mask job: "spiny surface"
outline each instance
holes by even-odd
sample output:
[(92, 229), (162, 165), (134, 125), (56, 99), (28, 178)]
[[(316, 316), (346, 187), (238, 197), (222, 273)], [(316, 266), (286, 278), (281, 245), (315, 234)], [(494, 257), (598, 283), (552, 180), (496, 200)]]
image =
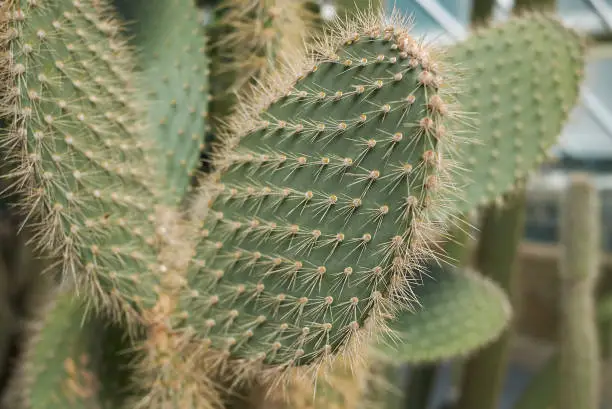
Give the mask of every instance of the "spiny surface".
[(6, 51), (1, 65), (5, 97), (1, 114), (9, 125), (0, 137), (0, 143), (10, 151), (8, 160), (14, 165), (11, 175), (19, 180), (13, 187), (28, 198), (21, 204), (28, 216), (38, 222), (37, 243), (62, 259), (65, 276), (72, 275), (94, 292), (97, 300), (149, 298), (151, 285), (143, 286), (141, 278), (147, 279), (150, 266), (155, 265), (152, 223), (148, 220), (153, 196), (150, 179), (155, 172), (148, 166), (145, 147), (140, 139), (143, 129), (138, 119), (142, 114), (142, 108), (132, 99), (134, 95), (131, 60), (110, 9), (104, 1), (88, 0), (44, 2), (27, 0), (9, 0), (2, 5), (2, 49)]
[(381, 342), (373, 346), (373, 356), (385, 362), (405, 362), (417, 364), (437, 361), (468, 354), (496, 339), (507, 326), (511, 317), (511, 307), (505, 293), (494, 283), (475, 273), (447, 268), (438, 268), (431, 266), (429, 274), (433, 279), (424, 278), (424, 284), (415, 288), (415, 293), (421, 304), (416, 313), (402, 315), (388, 325), (396, 335), (387, 342)]
[(398, 388), (400, 375), (397, 366), (370, 360), (362, 366), (348, 365), (348, 362), (338, 359), (330, 370), (318, 372), (315, 385), (311, 380), (294, 380), (289, 387), (289, 391), (286, 395), (275, 397), (266, 401), (264, 406), (271, 405), (276, 409), (397, 409), (397, 401), (402, 397), (402, 389)]
[(358, 341), (367, 318), (380, 325), (382, 316), (411, 303), (410, 283), (422, 257), (430, 255), (424, 241), (432, 231), (437, 232), (436, 217), (443, 213), (450, 189), (446, 176), (448, 166), (443, 154), (453, 143), (448, 125), (454, 113), (445, 98), (440, 65), (432, 51), (409, 36), (406, 21), (396, 16), (382, 24), (380, 18), (364, 14), (358, 22), (339, 27), (335, 36), (314, 47), (318, 57), (298, 68), (299, 74), (289, 74), (268, 87), (234, 119), (232, 131), (236, 135), (218, 155), (216, 162), (220, 169), (217, 183), (206, 187), (201, 199), (213, 192), (190, 277), (191, 298), (186, 300), (190, 323), (202, 337), (234, 357), (264, 362), (282, 367), (324, 359)]
[(138, 70), (142, 72), (142, 89), (148, 91), (150, 129), (148, 134), (164, 152), (157, 158), (166, 178), (164, 199), (170, 204), (176, 204), (181, 201), (199, 164), (200, 155), (204, 148), (204, 139), (208, 124), (209, 75), (206, 42), (198, 11), (193, 0), (115, 0), (118, 10), (128, 22), (127, 26), (131, 35), (131, 43), (139, 51)]
[(223, 29), (222, 33), (215, 39), (215, 43), (218, 48), (220, 60), (226, 64), (219, 69), (232, 71), (234, 79), (233, 89), (237, 90), (253, 78), (263, 78), (277, 67), (279, 54), (289, 51), (293, 48), (301, 48), (304, 34), (308, 23), (302, 0), (222, 0), (218, 7), (216, 24)]
[(547, 152), (556, 142), (570, 111), (577, 101), (584, 68), (584, 45), (579, 35), (547, 15), (534, 14), (514, 18), (497, 26), (478, 31), (467, 40), (448, 49), (448, 58), (464, 70), (468, 79), (459, 97), (465, 110), (475, 115), (477, 130), (469, 135), (475, 139), (475, 143), (463, 145), (461, 154), (456, 156), (466, 170), (463, 174), (463, 182), (457, 181), (459, 186), (464, 186), (463, 195), (466, 201), (458, 202), (460, 212), (470, 210), (476, 206), (492, 201), (514, 188), (518, 179), (533, 171), (545, 160)]
[(123, 333), (119, 328), (109, 326), (101, 317), (90, 317), (84, 321), (83, 316), (83, 304), (68, 293), (59, 295), (48, 307), (41, 321), (34, 323), (36, 329), (17, 375), (10, 385), (6, 403), (12, 408), (18, 409), (91, 408), (108, 409), (120, 407), (131, 392), (128, 388), (130, 373), (127, 367), (129, 360), (124, 350), (129, 346), (124, 342)]
[(313, 17), (304, 7), (304, 0), (221, 0), (215, 10), (208, 28), (211, 38), (212, 71), (215, 81), (211, 86), (213, 93), (211, 104), (212, 120), (219, 126), (231, 114), (237, 101), (235, 93), (239, 92), (254, 82), (264, 78), (278, 67), (283, 55), (303, 49), (303, 42)]
[(510, 304), (502, 290), (493, 283), (474, 273), (430, 266), (428, 273), (432, 278), (426, 278), (423, 284), (415, 288), (415, 293), (421, 304), (416, 312), (402, 314), (388, 325), (393, 331), (393, 338), (385, 337), (367, 348), (368, 359), (365, 368), (348, 368), (338, 361), (331, 372), (319, 375), (315, 395), (312, 387), (298, 382), (291, 390), (291, 404), (286, 406), (307, 409), (313, 408), (344, 409), (397, 407), (403, 396), (402, 389), (397, 387), (398, 367), (402, 364), (420, 364), (438, 361), (468, 354), (495, 339), (508, 324), (511, 316)]

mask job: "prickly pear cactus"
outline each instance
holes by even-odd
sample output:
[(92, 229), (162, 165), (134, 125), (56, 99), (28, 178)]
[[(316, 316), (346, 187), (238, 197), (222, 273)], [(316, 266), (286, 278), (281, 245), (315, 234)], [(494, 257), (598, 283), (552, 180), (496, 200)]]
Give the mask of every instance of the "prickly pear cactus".
[(459, 176), (458, 185), (462, 187), (464, 201), (458, 203), (460, 213), (499, 198), (503, 194), (513, 189), (518, 180), (533, 172), (546, 159), (548, 150), (556, 143), (571, 110), (577, 101), (584, 68), (584, 40), (575, 32), (565, 27), (551, 16), (534, 13), (511, 19), (494, 27), (480, 29), (463, 42), (448, 48), (448, 57), (464, 72), (467, 79), (459, 97), (467, 114), (473, 116), (476, 124), (474, 130), (466, 132), (466, 136), (475, 142), (463, 145), (461, 154), (457, 155), (466, 171)]
[(503, 291), (494, 283), (473, 272), (466, 272), (452, 268), (430, 265), (428, 271), (429, 277), (423, 279), (423, 284), (415, 287), (415, 294), (421, 302), (414, 313), (404, 313), (388, 324), (392, 331), (391, 336), (383, 336), (363, 349), (368, 356), (364, 365), (349, 365), (341, 360), (335, 363), (331, 372), (320, 373), (315, 386), (307, 382), (297, 383), (290, 390), (291, 398), (287, 408), (309, 409), (314, 408), (321, 409), (400, 408), (405, 395), (403, 385), (398, 380), (401, 373), (400, 364), (423, 364), (471, 354), (500, 335), (509, 323), (512, 315), (509, 301)]
[(139, 88), (148, 91), (147, 96), (150, 128), (146, 135), (152, 136), (163, 154), (155, 159), (166, 167), (164, 185), (167, 192), (163, 197), (167, 204), (176, 205), (182, 200), (199, 165), (201, 152), (205, 149), (205, 135), (208, 129), (209, 75), (209, 60), (206, 53), (207, 39), (203, 32), (203, 23), (193, 0), (115, 0), (118, 10), (127, 22), (131, 43), (138, 52), (138, 70), (141, 74)]
[(17, 180), (14, 186), (26, 198), (21, 205), (29, 220), (36, 222), (38, 234), (35, 240), (39, 247), (62, 260), (64, 278), (74, 278), (96, 296), (89, 300), (93, 303), (115, 304), (125, 300), (149, 302), (153, 300), (152, 285), (143, 285), (143, 281), (150, 279), (149, 268), (155, 265), (154, 227), (151, 221), (155, 190), (150, 177), (156, 174), (155, 166), (149, 163), (142, 119), (145, 115), (134, 89), (133, 64), (106, 3), (101, 1), (88, 0), (45, 2), (30, 0), (9, 0), (2, 3), (2, 32), (0, 46), (4, 52), (1, 66), (4, 99), (1, 113), (7, 124), (0, 137), (0, 144), (10, 149), (8, 157), (12, 164), (11, 176)]
[(212, 58), (211, 70), (215, 80), (211, 86), (212, 90), (211, 103), (211, 120), (221, 127), (226, 119), (234, 110), (238, 95), (251, 85), (265, 78), (283, 64), (290, 55), (303, 50), (303, 42), (314, 19), (314, 14), (304, 6), (305, 0), (219, 0), (211, 13), (208, 31), (211, 35), (210, 53)]
[(226, 28), (227, 32), (221, 37), (216, 39), (222, 51), (221, 56), (230, 62), (225, 69), (233, 71), (235, 80), (234, 86), (237, 90), (244, 84), (254, 78), (263, 78), (277, 67), (279, 53), (286, 52), (292, 47), (299, 47), (308, 21), (303, 18), (307, 16), (302, 0), (293, 1), (289, 0), (222, 0), (218, 7), (221, 11), (218, 15), (217, 24)]
[(61, 293), (49, 303), (40, 321), (31, 323), (31, 332), (35, 334), (28, 344), (22, 364), (3, 403), (13, 407), (32, 409), (63, 408), (120, 408), (135, 390), (130, 389), (130, 358), (133, 354), (128, 353), (129, 346), (120, 328), (112, 326), (100, 317), (90, 316), (83, 318), (84, 304), (67, 292)]
[(447, 178), (451, 165), (446, 153), (454, 143), (452, 129), (455, 112), (443, 80), (453, 80), (434, 51), (411, 38), (406, 21), (395, 15), (390, 22), (369, 14), (356, 23), (337, 27), (335, 33), (313, 48), (314, 57), (282, 77), (274, 79), (234, 117), (229, 132), (234, 135), (215, 159), (219, 172), (205, 188), (193, 210), (205, 212), (200, 241), (189, 279), (190, 292), (183, 301), (190, 325), (213, 346), (236, 358), (270, 364), (280, 368), (327, 359), (331, 354), (358, 345), (368, 321), (375, 327), (382, 325), (383, 317), (412, 302), (411, 281), (418, 276), (421, 258), (431, 256), (426, 239), (441, 228), (436, 222), (444, 215), (452, 186)]
[(417, 364), (433, 362), (469, 354), (496, 339), (507, 326), (512, 316), (512, 308), (503, 290), (491, 281), (474, 272), (455, 270), (449, 267), (439, 268), (431, 265), (430, 273), (431, 279), (425, 278), (423, 284), (415, 288), (415, 292), (421, 304), (415, 314), (402, 314), (390, 324), (395, 342), (391, 338), (386, 342), (380, 342), (373, 346), (374, 356), (379, 360), (390, 363), (400, 358), (402, 362)]

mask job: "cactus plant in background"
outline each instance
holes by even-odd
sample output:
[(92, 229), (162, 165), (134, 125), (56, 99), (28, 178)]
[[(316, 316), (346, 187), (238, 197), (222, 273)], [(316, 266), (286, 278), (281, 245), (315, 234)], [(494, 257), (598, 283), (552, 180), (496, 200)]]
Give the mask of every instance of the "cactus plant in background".
[(546, 159), (548, 151), (556, 142), (572, 108), (576, 104), (583, 75), (584, 57), (584, 45), (576, 32), (567, 29), (552, 17), (542, 14), (532, 13), (489, 28), (478, 29), (464, 43), (449, 49), (449, 58), (463, 70), (468, 78), (478, 78), (478, 81), (466, 81), (462, 96), (466, 111), (476, 114), (477, 124), (475, 143), (464, 146), (463, 156), (469, 171), (464, 173), (465, 200), (459, 210), (463, 212), (499, 199), (507, 192), (514, 190), (516, 184), (534, 171)]
[(127, 352), (129, 345), (123, 329), (107, 322), (102, 316), (88, 316), (84, 318), (82, 300), (75, 299), (70, 292), (63, 292), (47, 294), (48, 299), (39, 319), (29, 331), (31, 336), (26, 355), (26, 364), (20, 367), (5, 398), (8, 407), (23, 408), (116, 408), (123, 404), (124, 400), (136, 392), (129, 387), (130, 373), (129, 363), (132, 358)]
[[(511, 302), (515, 303), (517, 249), (523, 233), (525, 210), (525, 190), (510, 193), (508, 201), (504, 207), (490, 206), (483, 214), (482, 231), (476, 254), (476, 263), (481, 273), (501, 286), (508, 295)], [(498, 404), (499, 398), (506, 369), (506, 362), (512, 328), (508, 328), (500, 337), (477, 354), (468, 359), (463, 370), (461, 394), (458, 403), (458, 407), (468, 407), (476, 409), (494, 409)], [(483, 391), (472, 380), (481, 378), (484, 374), (488, 375), (478, 383), (487, 385)]]
[(564, 200), (562, 226), (562, 241), (564, 250), (560, 273), (561, 277), (561, 292), (562, 300), (561, 307), (559, 361), (560, 380), (557, 404), (557, 409), (583, 408), (599, 408), (599, 397), (600, 379), (599, 348), (595, 312), (594, 292), (599, 273), (599, 258), (601, 234), (598, 217), (600, 213), (600, 200), (593, 184), (586, 175), (573, 175)]
[[(392, 387), (380, 344), (361, 342), (390, 328), (399, 334), (399, 347), (386, 346), (386, 355), (399, 349), (408, 361), (437, 359), (468, 352), (494, 338), (508, 322), (507, 299), (496, 286), (476, 274), (438, 269), (424, 262), (436, 255), (437, 241), (455, 215), (500, 195), (536, 165), (543, 143), (552, 143), (578, 88), (582, 52), (575, 36), (547, 17), (517, 19), (450, 50), (450, 67), (435, 49), (410, 36), (408, 20), (396, 14), (386, 18), (366, 10), (336, 24), (324, 38), (308, 47), (308, 56), (280, 58), (288, 48), (299, 48), (310, 32), (297, 28), (302, 2), (231, 0), (217, 8), (207, 29), (214, 45), (206, 51), (206, 36), (191, 0), (115, 2), (129, 30), (129, 41), (109, 4), (99, 0), (11, 0), (2, 2), (2, 115), (7, 123), (0, 146), (9, 161), (11, 188), (27, 199), (19, 201), (39, 251), (54, 260), (63, 279), (73, 278), (81, 297), (62, 292), (40, 322), (39, 342), (30, 342), (6, 397), (18, 397), (18, 408), (76, 407), (231, 408), (241, 381), (277, 380), (280, 372), (310, 392), (313, 385), (291, 377), (293, 366), (324, 377), (324, 366), (338, 356), (360, 370), (366, 401), (380, 400), (379, 387)], [(208, 129), (208, 102), (211, 98), (215, 137), (221, 144), (212, 157), (213, 174), (203, 177), (189, 216), (177, 208), (186, 199)], [(447, 329), (448, 316), (463, 317), (481, 312), (491, 325), (463, 328), (451, 342), (430, 343)], [(536, 120), (545, 119), (551, 135), (545, 142), (528, 138), (507, 146), (519, 130), (540, 126)], [(483, 117), (473, 127), (455, 106), (455, 97)], [(529, 42), (563, 43), (522, 58)], [(557, 92), (538, 93), (540, 74), (560, 87)], [(122, 381), (133, 393), (120, 394), (114, 374), (131, 364)], [(131, 341), (125, 346), (107, 342), (106, 319), (114, 323), (111, 338)], [(220, 86), (246, 92), (237, 105)], [(455, 89), (456, 65), (468, 74), (465, 84)], [(85, 306), (102, 304), (109, 308), (84, 317)], [(465, 201), (456, 202), (456, 185), (466, 188)], [(46, 373), (38, 370), (48, 358), (55, 362)], [(115, 322), (129, 311), (130, 327)], [(505, 68), (510, 72), (499, 81), (491, 75)], [(61, 349), (54, 355), (44, 353), (54, 342)], [(505, 55), (491, 45), (501, 37)], [(271, 385), (261, 385), (261, 390), (246, 390), (254, 397)], [(470, 149), (465, 146), (471, 137), (480, 143)], [(327, 389), (332, 394), (342, 387), (338, 382)], [(494, 115), (485, 114), (488, 107), (498, 107)], [(115, 357), (126, 349), (136, 355)], [(252, 407), (267, 400), (253, 397)], [(218, 69), (229, 62), (226, 74)], [(499, 160), (501, 150), (510, 159)]]
[(503, 290), (492, 281), (474, 272), (455, 270), (448, 268), (436, 268), (432, 266), (430, 273), (435, 278), (415, 290), (422, 305), (422, 311), (417, 314), (404, 314), (393, 324), (398, 330), (399, 342), (391, 338), (375, 345), (373, 354), (383, 361), (398, 357), (405, 363), (428, 363), (466, 355), (491, 341), (505, 328), (511, 317), (511, 307)]

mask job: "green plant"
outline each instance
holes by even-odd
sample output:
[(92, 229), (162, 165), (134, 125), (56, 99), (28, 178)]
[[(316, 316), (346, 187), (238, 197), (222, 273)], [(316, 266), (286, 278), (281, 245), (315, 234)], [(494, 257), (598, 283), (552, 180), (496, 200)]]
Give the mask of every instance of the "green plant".
[[(202, 226), (203, 239), (196, 249), (206, 266), (194, 266), (190, 287), (199, 291), (188, 310), (205, 312), (212, 320), (207, 325), (198, 319), (189, 323), (221, 350), (229, 345), (239, 357), (283, 366), (325, 359), (361, 333), (367, 318), (378, 324), (383, 314), (392, 313), (404, 301), (410, 282), (402, 276), (418, 269), (419, 259), (428, 256), (426, 234), (435, 230), (448, 185), (442, 142), (452, 146), (451, 120), (454, 114), (438, 83), (443, 66), (436, 67), (435, 57), (401, 31), (401, 20), (386, 30), (377, 19), (342, 29), (325, 49), (318, 45), (315, 58), (297, 66), (297, 70), (277, 79), (236, 118), (224, 149), (217, 155), (218, 183), (205, 185), (202, 194), (207, 202), (214, 197)], [(412, 52), (414, 67), (401, 64), (401, 53)]]
[(556, 405), (557, 409), (582, 408), (598, 408), (600, 404), (600, 361), (594, 293), (599, 274), (600, 264), (600, 245), (601, 237), (599, 216), (601, 207), (598, 193), (587, 175), (572, 175), (563, 203), (562, 239), (564, 247), (564, 256), (561, 263), (561, 294), (563, 301), (560, 307), (562, 312), (560, 335), (559, 357), (559, 391)]
[[(457, 64), (466, 66), (465, 73), (478, 75), (479, 81), (465, 87), (459, 98), (471, 102), (479, 121), (477, 130), (470, 135), (477, 142), (464, 149), (462, 166), (469, 170), (458, 178), (465, 177), (467, 189), (456, 211), (476, 210), (479, 204), (508, 202), (487, 209), (480, 239), (476, 267), (479, 272), (487, 276), (498, 294), (513, 294), (513, 261), (522, 230), (523, 196), (521, 185), (525, 178), (545, 157), (544, 152), (554, 143), (571, 107), (577, 100), (583, 62), (583, 45), (575, 33), (568, 31), (555, 21), (539, 14), (532, 14), (483, 30), (448, 51)], [(373, 359), (378, 362), (392, 361), (391, 368), (401, 361), (418, 365), (407, 393), (408, 407), (421, 408), (426, 406), (435, 369), (427, 364), (452, 357), (469, 356), (464, 375), (466, 381), (457, 407), (493, 407), (498, 397), (499, 384), (505, 369), (500, 358), (505, 355), (507, 336), (497, 339), (503, 333), (507, 333), (508, 315), (494, 315), (498, 311), (507, 311), (510, 307), (504, 295), (480, 300), (493, 315), (481, 331), (460, 326), (472, 322), (468, 306), (459, 307), (462, 293), (458, 291), (445, 292), (436, 289), (436, 285), (445, 288), (444, 274), (436, 273), (435, 266), (430, 266), (427, 274), (440, 283), (424, 281), (423, 286), (426, 297), (418, 289), (416, 298), (423, 302), (416, 315), (403, 315), (389, 326), (401, 335), (388, 342), (392, 345)], [(512, 85), (518, 71), (533, 81), (533, 85), (522, 82)], [(548, 80), (562, 82), (562, 87), (537, 89)], [(483, 380), (475, 384), (473, 380), (484, 376), (491, 382), (482, 388)], [(359, 386), (346, 390), (344, 396), (358, 393)], [(397, 399), (389, 399), (386, 407), (398, 407)], [(454, 258), (465, 259), (460, 251), (452, 251)], [(395, 375), (386, 375), (390, 383), (397, 383)], [(523, 132), (523, 124), (531, 121), (533, 125)], [(562, 94), (566, 105), (555, 102)], [(457, 280), (471, 277), (459, 272)], [(427, 331), (419, 332), (420, 322)], [(480, 183), (470, 184), (471, 177)], [(466, 302), (472, 298), (466, 291)], [(557, 57), (566, 62), (559, 65)], [(467, 229), (460, 225), (457, 232)], [(515, 61), (511, 66), (503, 61)], [(548, 48), (553, 42), (559, 46)]]
[[(388, 19), (366, 10), (344, 22), (338, 21), (320, 41), (311, 43), (305, 56), (282, 57), (290, 31), (275, 25), (277, 16), (297, 14), (279, 4), (231, 1), (214, 10), (206, 29), (191, 0), (116, 2), (125, 20), (132, 21), (127, 37), (110, 4), (100, 0), (8, 0), (2, 3), (0, 33), (2, 59), (1, 113), (6, 125), (0, 143), (9, 171), (3, 176), (20, 198), (13, 203), (25, 211), (24, 222), (36, 232), (32, 242), (65, 284), (42, 320), (37, 342), (30, 343), (9, 389), (20, 406), (36, 409), (62, 404), (77, 407), (216, 408), (225, 406), (252, 384), (265, 389), (299, 372), (318, 373), (339, 356), (357, 366), (372, 335), (407, 325), (425, 340), (404, 349), (434, 359), (466, 351), (493, 338), (508, 319), (507, 301), (497, 288), (478, 276), (434, 270), (425, 263), (437, 255), (436, 243), (455, 215), (505, 191), (514, 179), (499, 179), (468, 157), (491, 158), (499, 138), (488, 139), (490, 127), (516, 132), (515, 117), (503, 110), (475, 134), (454, 101), (509, 108), (477, 86), (454, 88), (459, 73), (433, 48), (410, 37), (407, 19), (395, 14)], [(537, 53), (508, 78), (518, 85), (538, 74), (567, 80), (560, 89), (561, 115), (555, 93), (524, 100), (540, 104), (530, 113), (546, 117), (555, 132), (578, 87), (581, 50), (577, 38), (546, 17), (535, 16), (510, 22), (506, 29), (533, 41), (562, 41), (564, 46), (554, 53), (561, 65), (550, 64)], [(433, 333), (419, 330), (420, 324), (442, 326), (455, 299), (466, 303), (456, 314), (467, 314), (471, 293), (496, 294), (483, 300), (498, 313), (487, 330), (454, 345), (442, 344), (438, 352), (420, 348)], [(504, 32), (494, 31), (477, 37), (465, 53), (451, 54), (451, 63), (476, 63), (473, 73), (485, 78), (478, 64), (490, 62), (508, 68), (490, 44)], [(59, 387), (74, 382), (78, 364), (63, 372), (60, 362), (93, 363), (89, 373), (102, 386), (75, 394)], [(212, 174), (199, 177), (200, 190), (192, 196), (190, 188), (210, 129), (220, 144), (213, 152)], [(501, 162), (503, 169), (526, 173), (536, 162), (538, 148), (526, 142), (526, 159)], [(113, 383), (124, 364), (132, 389), (128, 395), (115, 394)], [(456, 186), (486, 185), (457, 201)], [(127, 339), (124, 346), (107, 343), (106, 321), (113, 324), (111, 339)], [(421, 283), (423, 271), (436, 271), (437, 284)], [(245, 92), (238, 103), (219, 85)], [(433, 307), (423, 313), (413, 308), (420, 298)], [(48, 364), (45, 349), (54, 343), (60, 347)], [(132, 353), (118, 360), (103, 357), (125, 349)], [(501, 101), (519, 87), (499, 87)], [(480, 143), (466, 155), (470, 135)], [(474, 176), (467, 181), (460, 171), (468, 168)], [(213, 36), (213, 47), (207, 47), (206, 30)], [(508, 41), (508, 55), (520, 47)], [(44, 364), (53, 370), (37, 371)]]

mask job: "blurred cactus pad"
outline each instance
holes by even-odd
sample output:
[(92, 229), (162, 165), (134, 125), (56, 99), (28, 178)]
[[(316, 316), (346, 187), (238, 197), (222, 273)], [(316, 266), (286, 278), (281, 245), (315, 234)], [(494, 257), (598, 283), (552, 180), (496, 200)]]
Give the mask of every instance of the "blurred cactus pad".
[(476, 124), (473, 132), (467, 131), (467, 135), (474, 143), (460, 145), (460, 160), (466, 171), (459, 175), (458, 185), (465, 188), (458, 211), (468, 211), (478, 205), (484, 205), (514, 189), (515, 184), (536, 170), (547, 158), (550, 148), (555, 145), (572, 109), (577, 102), (584, 73), (585, 41), (575, 32), (566, 28), (552, 16), (532, 12), (519, 18), (513, 18), (489, 28), (479, 28), (464, 41), (448, 48), (448, 57), (466, 77), (459, 98), (467, 115), (471, 116)]
[[(284, 54), (289, 40), (303, 45), (294, 28), (284, 36), (277, 21), (293, 21), (298, 9), (277, 7), (285, 2), (226, 1), (218, 25), (233, 21), (240, 32), (228, 39), (231, 61), (240, 62), (240, 43), (262, 33), (241, 26), (254, 19), (264, 34), (245, 45), (247, 68), (234, 63), (226, 83), (245, 83), (232, 115), (214, 119), (217, 143), (207, 175), (198, 174), (206, 133), (210, 131), (208, 111), (220, 62), (209, 45), (201, 13), (190, 0), (116, 2), (122, 16), (105, 0), (6, 0), (0, 3), (0, 114), (5, 125), (0, 134), (0, 152), (8, 173), (2, 175), (25, 224), (35, 232), (31, 245), (69, 285), (38, 323), (37, 342), (28, 342), (11, 388), (26, 388), (9, 394), (30, 409), (64, 407), (134, 407), (118, 385), (131, 376), (147, 396), (137, 407), (218, 409), (225, 395), (212, 389), (252, 377), (293, 373), (294, 366), (314, 373), (338, 356), (350, 364), (369, 356), (371, 336), (390, 330), (401, 334), (400, 357), (417, 363), (464, 354), (497, 336), (512, 315), (503, 292), (477, 274), (427, 268), (440, 257), (438, 244), (457, 214), (501, 195), (535, 167), (555, 139), (577, 96), (583, 62), (581, 39), (548, 17), (531, 15), (482, 32), (447, 50), (411, 36), (411, 20), (399, 13), (355, 12), (350, 19), (338, 19), (301, 53)], [(124, 351), (140, 351), (137, 365), (117, 358)], [(82, 375), (105, 385), (90, 384), (74, 389), (75, 378)], [(143, 325), (147, 330), (145, 340), (125, 336)], [(465, 332), (451, 338), (453, 321), (464, 322)], [(430, 272), (437, 283), (423, 281), (423, 272)], [(104, 307), (84, 316), (89, 307)], [(131, 318), (126, 328), (118, 318)]]

